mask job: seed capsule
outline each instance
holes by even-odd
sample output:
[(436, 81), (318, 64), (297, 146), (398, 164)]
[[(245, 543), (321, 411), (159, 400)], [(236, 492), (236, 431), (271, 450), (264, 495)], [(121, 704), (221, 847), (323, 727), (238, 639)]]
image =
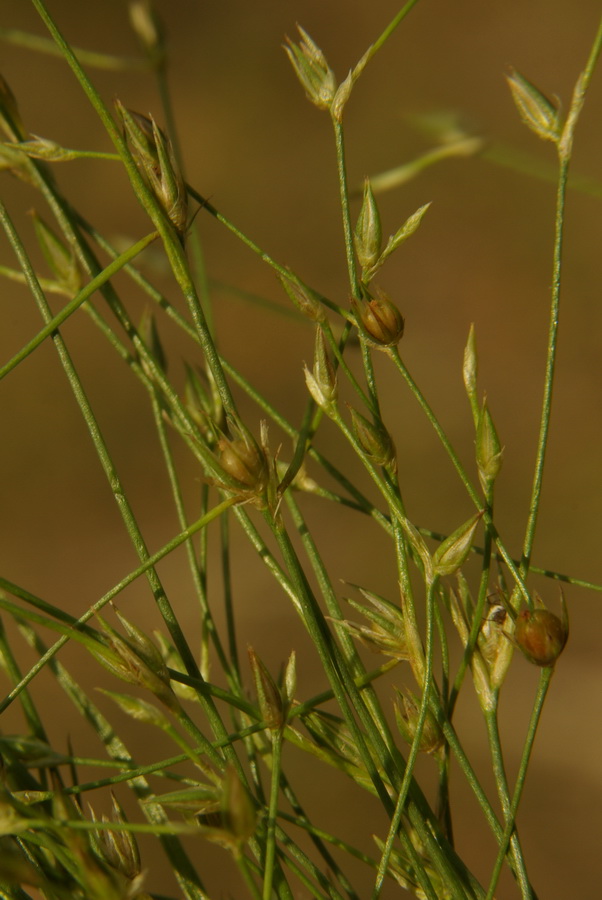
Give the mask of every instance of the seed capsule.
[(523, 610), (517, 617), (514, 634), (514, 640), (529, 661), (542, 667), (552, 666), (563, 650), (568, 637), (568, 628), (558, 616), (543, 608), (537, 608), (533, 610)]

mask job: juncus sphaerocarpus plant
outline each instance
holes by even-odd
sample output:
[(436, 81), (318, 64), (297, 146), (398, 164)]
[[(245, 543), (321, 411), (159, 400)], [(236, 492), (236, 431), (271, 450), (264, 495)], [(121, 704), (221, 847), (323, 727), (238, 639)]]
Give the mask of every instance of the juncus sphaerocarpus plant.
[[(152, 865), (138, 849), (137, 834), (160, 843), (182, 896), (196, 900), (222, 894), (206, 876), (208, 858), (239, 871), (238, 896), (342, 898), (394, 896), (401, 890), (429, 900), (489, 900), (500, 896), (499, 879), (505, 867), (515, 897), (537, 898), (517, 818), (542, 709), (568, 637), (570, 595), (541, 599), (531, 586), (533, 573), (576, 581), (532, 565), (550, 421), (558, 332), (565, 202), (574, 135), (602, 42), (602, 25), (565, 109), (515, 70), (507, 76), (512, 98), (527, 128), (557, 149), (557, 190), (551, 299), (543, 398), (532, 486), (520, 559), (512, 553), (495, 516), (494, 493), (507, 451), (478, 380), (477, 338), (471, 327), (457, 377), (463, 378), (474, 452), (463, 459), (405, 363), (404, 344), (411, 339), (411, 303), (383, 285), (388, 266), (430, 216), (427, 200), (386, 229), (380, 193), (419, 174), (427, 162), (350, 186), (346, 161), (346, 119), (358, 82), (375, 55), (392, 47), (417, 1), (408, 2), (341, 80), (317, 42), (302, 26), (283, 43), (295, 77), (332, 132), (347, 278), (335, 297), (262, 249), (187, 178), (166, 80), (169, 55), (164, 26), (151, 0), (131, 0), (128, 13), (142, 53), (133, 62), (72, 49), (44, 0), (30, 0), (47, 37), (6, 30), (4, 39), (59, 55), (91, 105), (112, 145), (111, 152), (66, 148), (51, 134), (39, 137), (24, 111), (19, 84), (0, 83), (0, 168), (26, 185), (35, 208), (30, 227), (0, 200), (0, 219), (13, 262), (2, 267), (5, 286), (25, 284), (42, 323), (0, 366), (1, 391), (40, 348), (52, 345), (137, 558), (126, 575), (76, 615), (2, 576), (0, 650), (9, 685), (0, 708), (22, 705), (23, 733), (0, 737), (4, 765), (0, 810), (0, 892), (4, 898), (130, 898), (154, 895)], [(301, 416), (276, 407), (221, 349), (223, 320), (214, 316), (210, 258), (204, 263), (198, 227), (201, 220), (226, 229), (271, 268), (300, 327), (313, 330), (313, 356), (305, 366), (306, 402)], [(89, 316), (96, 336), (122, 364), (122, 375), (143, 387), (170, 485), (178, 527), (160, 549), (152, 553), (66, 336), (71, 318)], [(409, 484), (430, 475), (399, 466), (390, 381), (417, 405), (458, 478), (469, 508), (444, 535), (416, 525), (405, 499)], [(310, 696), (294, 648), (283, 648), (280, 674), (264, 660), (242, 631), (231, 573), (242, 574), (241, 535), (270, 575), (281, 603), (291, 606), (320, 666), (322, 691)], [(83, 213), (68, 188), (68, 162), (114, 168), (144, 209), (146, 232), (119, 249)], [(384, 597), (373, 584), (348, 584), (307, 513), (317, 503), (346, 517), (359, 532), (373, 521), (387, 550), (373, 568), (390, 565), (394, 593)], [(378, 806), (381, 828), (357, 848), (310, 813), (296, 759), (346, 780), (356, 819), (362, 820), (362, 800)], [(530, 663), (540, 669), (517, 771), (510, 775), (498, 715), (512, 668)], [(47, 710), (32, 699), (41, 680), (53, 678), (102, 747), (98, 758), (81, 758), (75, 738), (60, 745), (50, 735)], [(452, 828), (465, 814), (454, 804), (453, 785), (460, 779), (476, 799), (472, 811), (490, 837), (489, 856), (477, 868)], [(491, 766), (487, 778), (472, 758), (456, 714), (459, 696), (475, 696)], [(200, 623), (191, 628), (180, 598), (164, 587), (159, 565), (182, 546)], [(155, 75), (162, 102), (150, 113), (130, 108), (127, 66)], [(68, 643), (79, 646), (104, 687), (92, 697), (66, 667), (61, 650)], [(145, 579), (161, 628), (124, 611), (126, 587)], [(132, 729), (174, 745), (171, 755), (130, 753), (121, 731), (125, 715)], [(89, 73), (95, 64), (124, 68), (120, 98), (107, 103)], [(160, 289), (146, 273), (142, 251), (161, 247), (169, 269), (169, 289)], [(483, 144), (466, 133), (431, 155), (427, 163), (478, 152)], [(181, 466), (181, 446), (195, 459), (202, 482), (191, 497)], [(175, 327), (188, 347), (183, 365), (163, 335)], [(350, 454), (336, 458), (321, 438), (335, 430)], [(92, 790), (112, 794), (110, 815), (97, 815)], [(147, 298), (141, 321), (129, 301), (130, 283)], [(267, 339), (259, 350), (269, 370), (271, 345)], [(303, 353), (291, 360), (302, 384)], [(219, 541), (217, 563), (207, 548)], [(127, 816), (117, 794), (129, 797)]]

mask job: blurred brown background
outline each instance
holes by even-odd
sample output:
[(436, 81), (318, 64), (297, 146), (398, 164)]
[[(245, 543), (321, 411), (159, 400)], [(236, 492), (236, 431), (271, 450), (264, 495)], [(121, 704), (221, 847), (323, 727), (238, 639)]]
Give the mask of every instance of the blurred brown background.
[[(528, 505), (541, 398), (551, 276), (554, 186), (478, 158), (446, 161), (379, 200), (386, 235), (425, 201), (433, 203), (419, 232), (388, 264), (381, 280), (406, 317), (403, 357), (468, 465), (474, 441), (461, 375), (462, 354), (471, 321), (476, 324), (481, 390), (485, 390), (506, 454), (497, 499), (497, 524), (512, 552), (519, 553)], [(281, 49), (284, 34), (294, 35), (297, 20), (313, 35), (341, 79), (399, 9), (391, 0), (352, 4), (339, 0), (203, 3), (157, 2), (170, 37), (170, 80), (189, 180), (260, 246), (341, 304), (347, 297), (333, 142), (328, 117), (307, 104)], [(422, 0), (366, 71), (352, 96), (346, 120), (350, 183), (411, 160), (431, 143), (407, 123), (412, 114), (450, 110), (489, 141), (532, 155), (542, 168), (554, 163), (553, 148), (538, 141), (519, 121), (503, 77), (511, 64), (566, 106), (597, 29), (601, 5), (593, 0), (489, 3)], [(44, 344), (0, 386), (2, 575), (78, 615), (135, 565), (134, 555), (53, 348)], [(557, 671), (538, 737), (519, 819), (530, 870), (541, 900), (596, 897), (599, 889), (601, 688), (599, 594), (567, 588), (572, 636)], [(572, 190), (569, 194), (561, 330), (552, 428), (534, 563), (600, 583), (601, 401), (600, 200)], [(311, 329), (241, 302), (225, 284), (285, 304), (273, 274), (209, 216), (198, 218), (216, 303), (222, 350), (294, 422), (299, 422), (306, 396), (301, 369), (312, 353)], [(82, 314), (69, 321), (63, 330), (151, 550), (160, 547), (178, 530), (144, 395)], [(377, 360), (388, 422), (397, 443), (403, 493), (412, 520), (440, 531), (451, 530), (471, 514), (470, 502), (415, 404), (384, 358)], [(0, 42), (0, 68), (16, 94), (27, 128), (70, 147), (110, 150), (101, 127), (63, 62)], [(306, 697), (323, 686), (293, 612), (241, 539), (237, 550), (243, 563), (234, 576), (242, 646), (251, 641), (273, 668), (296, 646), (300, 656), (300, 696)], [(377, 529), (342, 516), (326, 521), (321, 503), (306, 506), (335, 580), (344, 579), (395, 596), (392, 558)], [(68, 198), (109, 237), (139, 238), (148, 226), (121, 172), (111, 163), (79, 161), (55, 170)], [(123, 2), (83, 3), (56, 0), (48, 5), (67, 38), (79, 47), (129, 55), (138, 53)], [(512, 668), (502, 715), (510, 775), (515, 772), (538, 672), (518, 657)], [(26, 292), (5, 281), (1, 287), (0, 361), (10, 358), (39, 328), (39, 316)], [(572, 172), (600, 180), (602, 71), (596, 72), (578, 130)], [(162, 117), (155, 87), (149, 74), (92, 71), (93, 80), (109, 103), (118, 96), (127, 106)], [(484, 878), (493, 853), (475, 806), (459, 786), (457, 844)], [(183, 556), (176, 554), (158, 570), (195, 644), (197, 617)], [(66, 721), (81, 753), (97, 753), (96, 745), (51, 690), (34, 684), (33, 697), (57, 704), (56, 741), (62, 740)], [(41, 204), (30, 188), (2, 176), (2, 195), (23, 234), (32, 236), (25, 210)], [(473, 757), (486, 767), (488, 751), (479, 716), (470, 703), (461, 708), (459, 728)], [(24, 0), (3, 0), (0, 26), (45, 33), (35, 11)], [(347, 814), (348, 839), (359, 842), (385, 826), (369, 803)], [(150, 591), (140, 582), (124, 595), (119, 605), (136, 621), (152, 619)], [(176, 375), (180, 356), (195, 362), (193, 350), (162, 322)], [(184, 451), (178, 452), (193, 510), (199, 487), (199, 471)], [(349, 799), (347, 785), (326, 774), (330, 815)], [(310, 810), (325, 790), (307, 766), (305, 782)], [(242, 890), (238, 882), (209, 875), (215, 897)], [(174, 890), (148, 857), (150, 890)], [(330, 455), (345, 466), (347, 452), (327, 425)], [(136, 311), (144, 304), (124, 279), (118, 283)], [(93, 668), (82, 654), (70, 649), (63, 658), (74, 665)], [(533, 580), (554, 609), (557, 587)], [(14, 265), (10, 248), (0, 239), (0, 262)], [(511, 882), (504, 881), (498, 898), (517, 896)], [(203, 867), (216, 850), (195, 847)], [(18, 727), (18, 716), (10, 709), (4, 731)], [(178, 304), (170, 282), (151, 273)]]

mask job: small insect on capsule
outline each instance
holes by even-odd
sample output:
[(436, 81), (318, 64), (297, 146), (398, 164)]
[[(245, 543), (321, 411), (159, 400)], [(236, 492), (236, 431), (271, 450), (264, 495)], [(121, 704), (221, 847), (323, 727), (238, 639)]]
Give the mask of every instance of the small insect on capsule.
[(487, 619), (489, 622), (493, 622), (498, 625), (502, 625), (505, 623), (507, 616), (507, 612), (504, 606), (500, 605), (496, 605), (492, 607)]

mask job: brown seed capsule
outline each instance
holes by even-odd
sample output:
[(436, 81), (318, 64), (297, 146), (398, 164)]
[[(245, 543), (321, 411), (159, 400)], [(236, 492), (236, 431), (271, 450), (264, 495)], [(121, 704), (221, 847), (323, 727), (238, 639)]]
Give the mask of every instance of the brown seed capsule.
[(543, 608), (537, 608), (533, 610), (524, 609), (517, 617), (514, 633), (514, 640), (527, 659), (534, 664), (544, 667), (552, 666), (563, 650), (568, 637), (568, 629), (558, 616)]
[(395, 346), (402, 338), (404, 331), (404, 319), (400, 312), (384, 292), (378, 290), (374, 296), (355, 304), (359, 326), (368, 340), (380, 347), (388, 347)]

